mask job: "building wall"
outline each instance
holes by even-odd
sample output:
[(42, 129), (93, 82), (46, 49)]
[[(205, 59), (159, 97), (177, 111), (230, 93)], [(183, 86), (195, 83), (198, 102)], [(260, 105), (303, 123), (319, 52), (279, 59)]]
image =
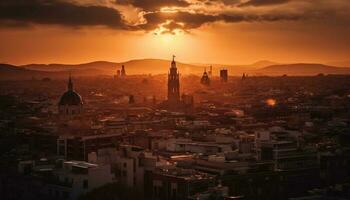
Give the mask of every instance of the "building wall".
[(72, 116), (81, 114), (83, 111), (83, 106), (81, 105), (59, 105), (59, 109), (58, 107), (59, 113), (60, 115), (65, 117), (68, 116)]

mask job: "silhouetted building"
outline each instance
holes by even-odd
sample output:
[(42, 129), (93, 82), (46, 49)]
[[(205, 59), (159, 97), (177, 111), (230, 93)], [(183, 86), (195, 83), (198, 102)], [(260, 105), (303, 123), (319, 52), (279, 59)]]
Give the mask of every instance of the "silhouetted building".
[(68, 160), (81, 160), (88, 161), (88, 154), (94, 152), (98, 152), (99, 149), (108, 148), (115, 148), (121, 139), (121, 132), (114, 132), (116, 133), (102, 134), (92, 135), (72, 136), (66, 135), (60, 136), (57, 140), (57, 155), (62, 156)]
[(207, 70), (205, 70), (202, 77), (200, 83), (201, 81), (201, 84), (208, 86), (210, 85), (210, 79), (208, 73), (205, 71)]
[(129, 104), (134, 104), (135, 102), (134, 96), (132, 95), (130, 95), (129, 98)]
[(157, 102), (156, 96), (154, 94), (153, 96), (152, 103), (155, 105)]
[(209, 77), (213, 76), (212, 75), (212, 66), (210, 66), (210, 69), (208, 73)]
[(242, 79), (243, 80), (245, 80), (247, 77), (248, 76), (244, 73), (243, 72)]
[(227, 82), (228, 80), (228, 70), (227, 69), (224, 69), (220, 70), (220, 78), (221, 82)]
[(65, 92), (62, 96), (59, 102), (58, 106), (59, 114), (62, 116), (67, 117), (71, 117), (82, 113), (83, 109), (83, 102), (81, 97), (78, 93), (74, 91), (73, 84), (71, 77), (70, 75), (68, 83), (68, 91)]
[(187, 111), (191, 111), (194, 107), (194, 99), (193, 95), (186, 94), (182, 94), (181, 99), (182, 106), (183, 110), (187, 112)]
[(123, 64), (122, 67), (120, 74), (121, 72), (121, 77), (125, 77), (126, 75), (125, 67)]
[(182, 95), (180, 99), (180, 90), (179, 73), (177, 70), (176, 64), (175, 59), (174, 61), (175, 56), (173, 56), (173, 60), (171, 64), (170, 71), (168, 75), (168, 99), (160, 104), (159, 105), (160, 109), (165, 109), (173, 111), (190, 111), (193, 107), (193, 96), (189, 95)]
[(169, 106), (173, 106), (176, 107), (180, 102), (180, 87), (179, 78), (179, 74), (177, 70), (175, 59), (175, 56), (173, 56), (173, 62), (172, 60), (170, 71), (168, 75), (168, 102)]
[(117, 71), (117, 74), (113, 77), (117, 78), (124, 77), (126, 76), (125, 66), (123, 64), (120, 70), (119, 68)]

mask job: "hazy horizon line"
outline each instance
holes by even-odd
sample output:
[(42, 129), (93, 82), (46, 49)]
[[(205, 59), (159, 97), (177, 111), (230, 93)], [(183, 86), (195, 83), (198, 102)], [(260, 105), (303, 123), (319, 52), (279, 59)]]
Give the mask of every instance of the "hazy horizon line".
[[(210, 62), (192, 62), (182, 61), (181, 59), (177, 60), (175, 60), (179, 63), (193, 65), (216, 65), (229, 66), (236, 65), (240, 66), (247, 65), (252, 65), (257, 64), (260, 62), (269, 62), (277, 64), (324, 64), (328, 65), (331, 63), (342, 63), (349, 62), (350, 64), (350, 60), (332, 61), (325, 61), (321, 62), (313, 61), (297, 61), (281, 62), (273, 60), (267, 59), (262, 59), (250, 62), (240, 63), (230, 63)], [(0, 61), (0, 64), (6, 64), (15, 66), (19, 67), (29, 65), (56, 65), (54, 64), (63, 65), (79, 65), (92, 63), (99, 62), (107, 62), (112, 63), (121, 64), (134, 61), (147, 60), (158, 60), (167, 61), (171, 62), (171, 59), (158, 58), (150, 57), (146, 57), (142, 58), (134, 58), (120, 61), (114, 60), (89, 60), (78, 62), (28, 62), (24, 64), (20, 64), (9, 62), (4, 61)]]

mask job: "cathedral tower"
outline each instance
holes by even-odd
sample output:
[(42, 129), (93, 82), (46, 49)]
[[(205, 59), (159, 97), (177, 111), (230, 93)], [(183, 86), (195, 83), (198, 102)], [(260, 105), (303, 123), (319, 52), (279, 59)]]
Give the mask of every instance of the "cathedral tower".
[(173, 59), (171, 63), (170, 71), (168, 75), (168, 103), (171, 105), (176, 106), (180, 101), (180, 87), (179, 78), (179, 74), (177, 70), (175, 59), (175, 56), (173, 56)]

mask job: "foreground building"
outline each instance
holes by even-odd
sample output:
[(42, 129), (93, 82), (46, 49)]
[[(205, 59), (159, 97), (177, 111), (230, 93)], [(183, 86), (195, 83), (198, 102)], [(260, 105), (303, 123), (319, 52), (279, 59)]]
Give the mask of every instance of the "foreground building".
[(152, 199), (155, 200), (176, 200), (189, 199), (189, 197), (194, 195), (200, 192), (204, 192), (211, 186), (215, 186), (215, 181), (214, 177), (206, 173), (199, 172), (195, 170), (178, 168), (170, 167), (172, 168), (159, 168), (153, 172), (152, 177), (153, 194)]
[(121, 133), (111, 133), (107, 134), (96, 134), (90, 135), (72, 136), (68, 136), (64, 135), (59, 137), (57, 140), (57, 155), (63, 156), (65, 158), (69, 160), (81, 160), (88, 161), (88, 153), (96, 152), (100, 149), (105, 148), (115, 147), (118, 142), (121, 138)]
[(113, 183), (113, 176), (110, 165), (99, 165), (86, 162), (82, 161), (67, 161), (63, 162), (61, 168), (53, 170), (53, 178), (49, 182), (47, 191), (49, 196), (53, 198), (60, 199), (78, 199), (81, 195), (86, 193), (96, 188), (98, 188), (108, 183)]

